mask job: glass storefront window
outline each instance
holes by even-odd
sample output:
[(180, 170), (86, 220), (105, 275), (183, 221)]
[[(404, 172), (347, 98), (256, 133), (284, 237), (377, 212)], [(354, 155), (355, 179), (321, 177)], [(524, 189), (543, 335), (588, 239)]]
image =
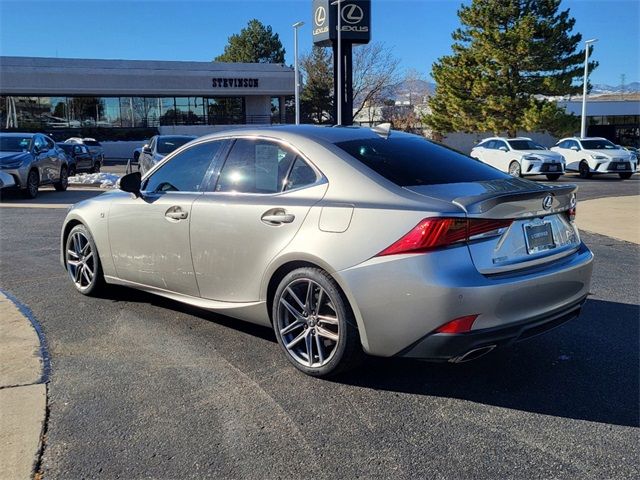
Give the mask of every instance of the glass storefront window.
[(244, 99), (243, 97), (218, 97), (214, 98), (209, 98), (205, 99), (207, 106), (207, 123), (211, 125), (222, 124), (240, 124), (244, 123), (245, 110)]
[(110, 127), (121, 127), (120, 118), (120, 101), (118, 97), (103, 97), (99, 99), (102, 107), (102, 114), (99, 121), (99, 126)]
[(159, 116), (160, 125), (176, 125), (176, 114), (175, 99), (172, 97), (165, 97), (160, 99), (161, 109)]
[(66, 128), (69, 126), (67, 109), (68, 110), (66, 97), (40, 97), (39, 101), (42, 111), (40, 118), (41, 124), (47, 128)]

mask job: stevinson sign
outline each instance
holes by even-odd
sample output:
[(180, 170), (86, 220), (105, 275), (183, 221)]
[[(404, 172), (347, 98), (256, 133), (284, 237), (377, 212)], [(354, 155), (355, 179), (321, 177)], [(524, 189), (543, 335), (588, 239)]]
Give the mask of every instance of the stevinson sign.
[[(351, 43), (368, 43), (370, 40), (371, 6), (370, 0), (343, 0), (338, 7), (340, 7), (342, 40)], [(331, 5), (332, 0), (312, 0), (312, 12), (313, 18), (312, 27), (313, 40), (316, 45), (331, 46), (337, 39), (338, 20), (337, 19), (338, 5)]]
[(212, 88), (259, 88), (259, 79), (255, 78), (212, 78)]

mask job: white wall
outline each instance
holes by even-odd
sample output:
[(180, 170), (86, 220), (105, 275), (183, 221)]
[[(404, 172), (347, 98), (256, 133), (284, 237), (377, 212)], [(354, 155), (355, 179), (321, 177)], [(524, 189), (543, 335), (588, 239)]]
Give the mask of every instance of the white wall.
[(134, 149), (142, 146), (146, 142), (136, 141), (102, 141), (101, 143), (104, 149), (105, 159), (110, 160), (116, 159), (119, 160), (126, 160), (132, 158)]

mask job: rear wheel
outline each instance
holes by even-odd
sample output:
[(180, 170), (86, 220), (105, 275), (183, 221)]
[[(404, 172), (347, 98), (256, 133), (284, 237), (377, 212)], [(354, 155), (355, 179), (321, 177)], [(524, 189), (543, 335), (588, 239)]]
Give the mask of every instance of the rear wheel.
[(68, 173), (67, 168), (68, 167), (64, 166), (61, 169), (60, 174), (59, 181), (54, 183), (54, 188), (58, 191), (66, 191), (68, 186)]
[(39, 175), (37, 170), (34, 169), (29, 172), (26, 183), (26, 187), (23, 191), (23, 195), (27, 198), (31, 199), (36, 198), (38, 194), (39, 184), (40, 178), (39, 180)]
[(631, 177), (633, 173), (631, 172), (626, 172), (624, 173), (619, 173), (619, 177), (622, 179), (627, 179), (631, 178)]
[(591, 174), (589, 166), (586, 161), (582, 161), (579, 165), (579, 174), (581, 178), (586, 179), (591, 178), (592, 174)]
[(521, 168), (519, 162), (513, 160), (509, 166), (509, 174), (515, 177), (520, 177), (521, 175)]
[(104, 284), (104, 279), (96, 246), (94, 241), (91, 235), (84, 225), (79, 224), (72, 229), (67, 238), (65, 245), (65, 263), (69, 276), (77, 290), (82, 294), (91, 296), (97, 294)]
[(336, 374), (349, 368), (353, 368), (363, 356), (358, 332), (353, 315), (344, 296), (331, 276), (321, 269), (313, 268), (300, 268), (291, 272), (282, 280), (275, 293), (273, 304), (273, 325), (277, 339), (287, 358), (294, 366), (306, 374), (318, 377)]
[(547, 174), (546, 176), (548, 180), (553, 181), (555, 181), (559, 179), (561, 175), (559, 174)]

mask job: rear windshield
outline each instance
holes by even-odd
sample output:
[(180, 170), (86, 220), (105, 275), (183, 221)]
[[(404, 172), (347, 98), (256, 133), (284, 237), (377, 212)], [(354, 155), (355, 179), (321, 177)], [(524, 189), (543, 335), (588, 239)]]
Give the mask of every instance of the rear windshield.
[(83, 143), (88, 146), (101, 146), (101, 145), (98, 141), (92, 140), (85, 140), (87, 139), (83, 140)]
[(9, 136), (2, 136), (0, 139), (0, 151), (5, 152), (25, 152), (29, 150), (31, 142), (31, 137)]
[(158, 143), (157, 149), (158, 153), (165, 154), (165, 155), (175, 150), (179, 147), (193, 140), (193, 138), (177, 137), (167, 137), (163, 138), (159, 138)]
[(417, 137), (391, 137), (387, 139), (379, 138), (370, 138), (337, 143), (337, 146), (376, 172), (392, 182), (400, 186), (411, 186), (471, 182), (508, 178), (508, 175), (501, 172), (478, 161), (439, 144)]

